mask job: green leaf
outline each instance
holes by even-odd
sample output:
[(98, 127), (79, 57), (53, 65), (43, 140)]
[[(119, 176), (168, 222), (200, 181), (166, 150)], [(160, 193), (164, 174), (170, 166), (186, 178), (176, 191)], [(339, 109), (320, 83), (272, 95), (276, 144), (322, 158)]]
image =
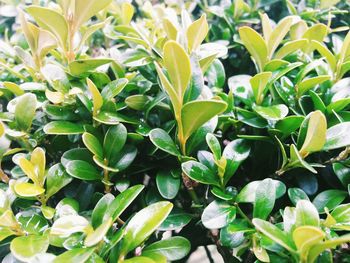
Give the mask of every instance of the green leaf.
[(88, 247), (94, 246), (98, 244), (101, 240), (102, 241), (112, 224), (112, 218), (109, 218), (106, 220), (100, 225), (92, 232), (88, 233), (84, 241), (84, 245)]
[(186, 141), (191, 135), (194, 132), (203, 125), (211, 119), (217, 115), (223, 112), (227, 107), (226, 102), (218, 100), (201, 100), (197, 101), (192, 101), (185, 104), (182, 109), (182, 116), (183, 136)]
[(238, 139), (231, 141), (225, 148), (222, 154), (222, 158), (226, 159), (225, 171), (224, 176), (224, 185), (226, 185), (229, 180), (235, 173), (241, 163), (248, 158), (251, 149), (249, 145), (245, 140), (241, 139)]
[(244, 45), (247, 49), (248, 51), (254, 59), (257, 64), (260, 71), (262, 71), (264, 67), (264, 66), (268, 60), (268, 50), (267, 45), (263, 38), (253, 29), (249, 27), (245, 26), (239, 28), (239, 34), (242, 41)]
[(299, 167), (305, 168), (311, 172), (316, 174), (317, 172), (310, 164), (305, 161), (298, 151), (295, 145), (293, 143), (290, 147), (290, 163), (292, 167), (292, 168)]
[(48, 170), (46, 180), (46, 197), (48, 198), (52, 196), (67, 185), (72, 181), (72, 179), (66, 172), (62, 164), (55, 164)]
[[(317, 41), (321, 43), (322, 43), (324, 39), (327, 35), (328, 30), (328, 26), (322, 23), (317, 23), (319, 24), (315, 24), (306, 30), (302, 37), (304, 39), (308, 39), (310, 43), (313, 40)], [(313, 50), (313, 46), (312, 45), (308, 45), (303, 48), (304, 52), (309, 53)]]
[(83, 23), (87, 22), (91, 17), (95, 15), (100, 11), (108, 6), (112, 1), (113, 0), (102, 0), (98, 1), (92, 0), (75, 0), (75, 4), (74, 9), (75, 10), (74, 15), (74, 24), (76, 29), (79, 29)]
[(53, 121), (45, 125), (43, 129), (46, 134), (53, 135), (65, 135), (76, 134), (80, 134), (84, 133), (84, 129), (82, 125), (66, 121)]
[(276, 193), (274, 180), (267, 178), (260, 182), (256, 190), (255, 197), (254, 207), (253, 212), (253, 217), (255, 218), (266, 219), (273, 209), (275, 202), (275, 195)]
[(300, 200), (297, 202), (296, 209), (296, 218), (295, 225), (298, 226), (313, 226), (318, 227), (320, 223), (318, 212), (315, 206), (308, 200)]
[(177, 41), (176, 40), (176, 39), (178, 31), (176, 27), (173, 23), (172, 21), (167, 18), (164, 18), (163, 21), (163, 26), (168, 38), (171, 40)]
[(86, 218), (83, 217), (76, 214), (68, 214), (70, 215), (65, 215), (55, 220), (51, 228), (50, 235), (50, 236), (67, 237), (74, 233), (85, 233), (89, 231), (87, 230), (91, 230), (91, 225), (90, 227), (89, 223)]
[(191, 73), (191, 68), (190, 59), (188, 55), (185, 51), (177, 42), (170, 40), (164, 45), (163, 54), (163, 59), (165, 67), (167, 70), (173, 87), (175, 91), (180, 102), (182, 102), (185, 92), (190, 81), (192, 72)]
[(179, 97), (177, 92), (167, 78), (160, 67), (156, 62), (155, 65), (161, 84), (164, 90), (165, 90), (169, 97), (174, 109), (175, 114), (176, 113), (180, 112), (181, 108), (182, 102)]
[(20, 182), (15, 184), (14, 189), (17, 194), (23, 197), (34, 197), (43, 194), (45, 191), (45, 189), (39, 186), (35, 185), (31, 183)]
[[(248, 183), (239, 193), (236, 199), (237, 202), (242, 203), (254, 203), (256, 198), (255, 196), (256, 194), (257, 189), (261, 181), (255, 181)], [(276, 194), (276, 199), (277, 199), (284, 195), (286, 191), (286, 186), (281, 182), (277, 180), (273, 180), (274, 184), (275, 184)]]
[(313, 201), (313, 203), (317, 209), (319, 213), (325, 213), (325, 208), (326, 208), (330, 211), (332, 210), (340, 204), (348, 195), (346, 191), (332, 189), (321, 192), (317, 195)]
[(306, 262), (309, 250), (313, 245), (321, 243), (325, 237), (325, 233), (323, 231), (316, 227), (308, 226), (300, 226), (293, 231), (293, 239), (295, 243), (301, 258), (303, 260)]
[(350, 138), (349, 134), (350, 130), (350, 122), (344, 122), (335, 125), (329, 128), (326, 133), (326, 141), (323, 147), (323, 150), (327, 151), (348, 146), (349, 144), (350, 146)]
[(277, 121), (282, 119), (286, 117), (288, 113), (288, 108), (286, 105), (282, 104), (277, 104), (279, 105), (273, 105), (266, 107), (254, 105), (253, 108), (253, 110), (259, 114), (262, 117), (268, 120), (273, 121)]
[(350, 242), (350, 234), (348, 234), (346, 235), (340, 236), (340, 237), (325, 241), (325, 242), (315, 245), (310, 249), (308, 257), (308, 262), (314, 262), (318, 256), (319, 255), (325, 250), (328, 249), (333, 248), (344, 243), (346, 243)]
[(333, 112), (338, 112), (342, 110), (350, 104), (350, 98), (343, 98), (345, 99), (340, 99), (336, 101), (331, 102), (326, 108), (327, 112), (331, 114)]
[(337, 62), (335, 57), (329, 49), (321, 42), (315, 40), (311, 40), (311, 44), (313, 48), (317, 50), (322, 56), (326, 58), (327, 61), (330, 66), (331, 69), (334, 73), (336, 70), (336, 66)]
[(18, 223), (17, 220), (14, 215), (12, 211), (12, 210), (7, 209), (9, 210), (7, 210), (1, 214), (0, 219), (1, 219), (0, 224), (1, 227), (9, 228), (11, 228), (9, 229), (18, 227)]
[(49, 241), (47, 236), (31, 235), (27, 236), (25, 236), (17, 237), (11, 241), (10, 248), (12, 254), (17, 260), (28, 262), (31, 258), (37, 254), (44, 253), (47, 251), (49, 245)]
[(126, 145), (118, 154), (114, 155), (109, 165), (114, 168), (119, 170), (120, 171), (125, 169), (129, 167), (130, 165), (134, 160), (137, 154), (137, 149), (135, 146), (131, 145)]
[(50, 220), (54, 217), (56, 210), (54, 208), (44, 205), (43, 204), (40, 208), (42, 213), (46, 219)]
[(204, 184), (214, 185), (220, 187), (220, 181), (218, 177), (206, 166), (198, 162), (194, 161), (188, 161), (182, 164), (182, 170), (187, 176), (191, 178), (191, 179)]
[(190, 53), (195, 50), (197, 50), (205, 38), (209, 30), (209, 27), (206, 19), (206, 15), (204, 13), (200, 18), (192, 23), (187, 29), (186, 33), (188, 45), (188, 48)]
[(330, 76), (328, 75), (321, 75), (319, 76), (305, 79), (298, 84), (296, 85), (297, 93), (299, 97), (309, 90), (316, 87), (318, 85), (330, 79)]
[(121, 193), (120, 193), (115, 199), (112, 194), (107, 194), (102, 198), (100, 200), (96, 205), (93, 211), (92, 216), (92, 224), (94, 228), (98, 227), (103, 222), (110, 217), (112, 218), (112, 222), (115, 222), (117, 219), (123, 212), (140, 193), (144, 187), (143, 185), (136, 185), (129, 188)]
[(35, 19), (39, 26), (53, 33), (59, 42), (63, 50), (67, 50), (68, 29), (68, 25), (64, 17), (59, 13), (54, 10), (48, 8), (37, 6), (32, 6), (27, 7), (26, 11)]
[(94, 252), (95, 248), (93, 247), (91, 248), (74, 248), (71, 250), (65, 252), (56, 257), (53, 262), (55, 263), (59, 263), (63, 262), (67, 263), (86, 262), (91, 256)]
[(42, 148), (38, 147), (32, 151), (32, 152), (30, 161), (33, 165), (36, 170), (36, 172), (38, 176), (38, 180), (40, 185), (43, 185), (45, 180), (45, 173), (46, 161), (45, 152)]
[(96, 116), (97, 114), (100, 110), (103, 105), (103, 99), (101, 94), (94, 83), (88, 78), (87, 80), (88, 88), (92, 96), (93, 104), (93, 116)]
[(289, 235), (281, 230), (277, 227), (270, 223), (261, 219), (255, 218), (252, 221), (257, 230), (261, 232), (270, 239), (277, 243), (289, 251), (289, 252), (294, 253), (296, 248), (294, 244)]
[(8, 237), (14, 235), (15, 235), (15, 231), (14, 233), (11, 229), (7, 228), (0, 228), (0, 241), (2, 241)]
[[(164, 263), (166, 262), (166, 258), (165, 257), (165, 262), (161, 260), (158, 256), (156, 261), (155, 261), (152, 259), (148, 257), (144, 256), (135, 256), (137, 257), (130, 258), (123, 261), (123, 262), (128, 263), (155, 263), (157, 262)], [(155, 256), (157, 255), (152, 255)]]
[(183, 258), (189, 253), (191, 248), (191, 244), (186, 238), (178, 236), (174, 237), (171, 237), (167, 239), (161, 240), (150, 245), (143, 249), (143, 252), (153, 252), (161, 254), (166, 257), (168, 261), (174, 261), (179, 260)]
[(121, 13), (122, 11), (122, 24), (129, 24), (132, 18), (134, 13), (134, 9), (133, 5), (127, 2), (123, 2), (121, 8), (122, 8)]
[(89, 163), (81, 160), (74, 160), (67, 163), (66, 168), (67, 173), (73, 177), (78, 179), (90, 181), (91, 180), (98, 180), (102, 179), (102, 177), (99, 171), (93, 166)]
[(107, 211), (110, 205), (115, 198), (112, 194), (108, 193), (107, 193), (98, 201), (95, 207), (92, 212), (91, 217), (91, 223), (94, 229), (95, 229), (101, 225), (105, 220), (104, 219), (109, 217), (109, 215), (106, 215), (106, 211)]
[(115, 112), (100, 111), (97, 115), (93, 117), (94, 119), (95, 120), (101, 123), (109, 125), (116, 125), (122, 122), (122, 123), (139, 124), (139, 120), (131, 116), (122, 115), (121, 113)]
[(140, 211), (133, 216), (125, 228), (125, 232), (123, 242), (121, 248), (122, 254), (124, 255), (138, 246), (154, 232), (166, 218), (169, 214), (173, 207), (171, 203), (166, 201), (162, 201), (150, 205)]
[(252, 88), (255, 100), (257, 104), (261, 104), (263, 100), (265, 91), (268, 86), (268, 83), (272, 75), (272, 72), (262, 72), (257, 74), (250, 79), (250, 83)]
[(307, 153), (320, 151), (324, 146), (326, 139), (327, 122), (325, 117), (321, 111), (315, 111), (311, 113), (310, 113), (308, 121), (308, 126), (306, 134), (306, 137), (302, 146), (300, 150), (299, 149), (300, 155), (304, 157), (309, 154)]
[(276, 49), (280, 44), (283, 39), (288, 32), (291, 26), (293, 21), (293, 17), (291, 15), (290, 17), (286, 17), (281, 20), (280, 21), (273, 30), (270, 36), (267, 41), (268, 52), (270, 59), (272, 56)]
[(286, 136), (290, 135), (292, 133), (297, 130), (300, 126), (304, 119), (304, 117), (303, 116), (291, 115), (293, 116), (288, 116), (284, 118), (276, 123), (275, 128), (279, 130)]
[(342, 184), (345, 188), (350, 184), (350, 168), (346, 165), (338, 162), (334, 162), (332, 166), (333, 166), (333, 170), (335, 174), (338, 178)]
[(288, 61), (279, 59), (274, 59), (265, 64), (264, 69), (265, 72), (272, 72), (280, 70), (282, 68), (284, 68), (290, 64)]
[(118, 125), (112, 127), (108, 129), (104, 139), (103, 146), (104, 155), (107, 160), (111, 161), (121, 150), (124, 146), (127, 138), (127, 131), (124, 125), (122, 124), (116, 124)]
[(279, 49), (274, 56), (275, 59), (282, 59), (292, 53), (293, 53), (299, 49), (303, 48), (309, 42), (305, 39), (299, 39), (297, 40), (289, 41), (280, 48)]
[(18, 97), (15, 109), (15, 119), (19, 130), (26, 131), (31, 127), (33, 119), (34, 119), (37, 105), (37, 100), (35, 95), (31, 93), (27, 93), (23, 95), (19, 97)]
[(224, 201), (213, 201), (205, 208), (202, 214), (201, 219), (202, 222), (205, 227), (209, 229), (219, 229), (224, 227), (234, 220), (236, 216), (236, 207), (232, 206), (228, 203)]
[(350, 220), (350, 204), (345, 204), (335, 207), (334, 209), (331, 213), (331, 215), (337, 222), (338, 223), (345, 223), (347, 224)]
[(339, 58), (338, 61), (342, 64), (349, 55), (350, 51), (350, 33), (348, 32), (345, 37), (339, 54)]
[(177, 148), (175, 143), (172, 139), (167, 132), (159, 128), (158, 128), (151, 130), (151, 132), (149, 133), (149, 137), (152, 143), (158, 148), (170, 154), (175, 156), (179, 156), (180, 154), (179, 150)]
[[(70, 63), (68, 67), (69, 67), (69, 71), (73, 76), (82, 77), (86, 76), (88, 72), (93, 70), (101, 66), (109, 63), (113, 61), (111, 59), (103, 58), (97, 58), (95, 59), (84, 59), (76, 60)], [(93, 0), (88, 0), (91, 1)]]
[(132, 95), (126, 98), (125, 101), (125, 102), (129, 108), (140, 111), (140, 110), (144, 110), (147, 106), (147, 102), (148, 104), (150, 101), (150, 97), (145, 95), (138, 94), (136, 95)]
[(219, 160), (221, 157), (221, 147), (219, 142), (217, 138), (213, 134), (209, 133), (206, 136), (206, 141), (210, 149), (214, 156), (215, 160)]
[(295, 206), (299, 200), (308, 200), (309, 202), (309, 199), (307, 195), (302, 189), (298, 188), (289, 188), (288, 191), (288, 195), (291, 201)]
[(121, 78), (117, 80), (111, 82), (102, 89), (101, 94), (104, 99), (108, 101), (109, 100), (111, 100), (120, 93), (122, 92), (128, 83), (129, 82), (128, 79), (124, 78)]
[(19, 159), (19, 165), (22, 170), (36, 185), (40, 185), (40, 183), (38, 175), (36, 170), (33, 164), (29, 161), (23, 157)]
[(85, 145), (92, 153), (100, 158), (103, 158), (103, 149), (101, 144), (99, 140), (93, 135), (87, 132), (84, 132), (82, 139)]
[(180, 188), (181, 182), (180, 177), (176, 178), (172, 175), (171, 171), (159, 171), (156, 177), (156, 181), (157, 187), (159, 191), (163, 198), (170, 199), (171, 199), (175, 198)]

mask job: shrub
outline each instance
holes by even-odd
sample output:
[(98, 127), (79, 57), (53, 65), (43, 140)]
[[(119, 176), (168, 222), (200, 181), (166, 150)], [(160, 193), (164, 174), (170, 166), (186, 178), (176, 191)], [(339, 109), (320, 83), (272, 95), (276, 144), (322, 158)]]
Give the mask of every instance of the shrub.
[[(35, 1), (10, 1), (0, 6), (0, 98), (2, 110), (0, 115), (0, 256), (7, 262), (147, 262), (186, 261), (198, 247), (215, 244), (224, 262), (349, 262), (350, 222), (349, 188), (350, 184), (350, 104), (349, 79), (350, 63), (349, 1), (246, 1), (242, 0), (168, 1), (157, 3), (144, 1), (81, 0)], [(207, 248), (208, 261), (214, 261)]]

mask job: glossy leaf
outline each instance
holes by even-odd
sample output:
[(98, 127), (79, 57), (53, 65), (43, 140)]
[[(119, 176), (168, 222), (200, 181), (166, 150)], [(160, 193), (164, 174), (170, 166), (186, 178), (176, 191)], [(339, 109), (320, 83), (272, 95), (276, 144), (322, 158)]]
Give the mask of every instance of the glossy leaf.
[(15, 117), (17, 125), (20, 130), (26, 131), (31, 127), (33, 119), (34, 119), (37, 105), (37, 100), (35, 95), (30, 93), (28, 93), (23, 95), (18, 98), (15, 110)]
[[(215, 100), (204, 100), (202, 101), (193, 101), (188, 103), (184, 105), (181, 111), (182, 115), (183, 135), (185, 139), (189, 138), (191, 134), (211, 119), (217, 115), (221, 113), (227, 108), (227, 104), (223, 101)], [(207, 109), (204, 111), (201, 109)]]
[(265, 220), (271, 212), (274, 206), (275, 202), (275, 196), (276, 192), (275, 188), (275, 184), (272, 179), (266, 179), (262, 181), (261, 181), (258, 186), (255, 195), (255, 199), (253, 213), (253, 217), (256, 218), (264, 219)]
[(326, 141), (324, 147), (323, 145), (323, 150), (330, 150), (344, 147), (350, 145), (350, 140), (348, 135), (350, 130), (350, 122), (344, 122), (333, 126), (328, 129), (326, 133)]
[(69, 263), (80, 262), (84, 262), (88, 260), (93, 253), (95, 249), (96, 248), (72, 248), (74, 249), (65, 252), (60, 255), (54, 259), (53, 263), (65, 262)]
[(193, 22), (187, 29), (186, 33), (188, 44), (188, 48), (191, 53), (194, 50), (198, 49), (198, 48), (205, 38), (208, 32), (209, 28), (205, 15), (202, 15), (199, 19)]
[(78, 124), (66, 121), (53, 121), (45, 125), (43, 129), (46, 134), (57, 135), (65, 135), (76, 134), (80, 134), (84, 133), (84, 130), (82, 126)]
[(261, 232), (269, 238), (291, 252), (294, 253), (296, 248), (295, 247), (294, 243), (288, 235), (277, 227), (270, 223), (266, 221), (259, 219), (256, 218), (252, 221), (257, 230)]
[(159, 191), (162, 196), (163, 197), (167, 199), (171, 199), (175, 198), (180, 188), (180, 184), (181, 184), (180, 178), (175, 178), (172, 174), (171, 172), (161, 171), (157, 173), (156, 180), (157, 187)]
[(303, 156), (307, 155), (309, 152), (313, 152), (321, 150), (323, 148), (326, 141), (326, 136), (327, 124), (326, 119), (322, 112), (318, 111), (315, 111), (310, 114), (308, 122), (308, 126), (305, 139), (303, 144), (299, 152)]
[(202, 164), (198, 162), (193, 161), (189, 161), (182, 164), (182, 170), (187, 176), (191, 178), (191, 179), (204, 184), (215, 185), (220, 187), (220, 183), (219, 179), (209, 168)]
[(244, 26), (240, 28), (239, 29), (239, 34), (242, 41), (245, 46), (257, 64), (259, 69), (262, 70), (268, 58), (268, 48), (266, 43), (262, 37), (253, 29), (249, 27), (245, 26)]
[(283, 104), (278, 104), (280, 105), (273, 105), (268, 107), (256, 106), (253, 107), (254, 111), (255, 111), (262, 117), (268, 120), (273, 121), (277, 121), (282, 119), (287, 116), (288, 112), (288, 108)]
[(152, 252), (159, 253), (166, 257), (168, 261), (172, 261), (179, 260), (183, 258), (189, 253), (191, 246), (190, 242), (185, 238), (179, 236), (175, 236), (168, 239), (165, 239), (154, 243), (148, 246), (144, 249), (143, 248), (143, 252)]
[(67, 163), (66, 168), (67, 173), (73, 177), (80, 179), (89, 181), (92, 180), (98, 180), (102, 178), (100, 174), (96, 169), (96, 168), (87, 162), (80, 160), (74, 160)]
[(11, 252), (15, 257), (17, 259), (21, 261), (27, 261), (38, 253), (45, 253), (47, 250), (49, 245), (49, 241), (47, 237), (48, 236), (30, 235), (28, 236), (24, 236), (15, 238), (11, 243), (10, 247), (11, 251)]
[(45, 189), (39, 186), (29, 183), (17, 183), (14, 187), (15, 192), (19, 195), (23, 197), (32, 197), (40, 195), (44, 193), (45, 191)]
[(235, 219), (236, 215), (236, 207), (232, 206), (229, 204), (223, 201), (213, 201), (205, 208), (201, 217), (201, 220), (204, 226), (209, 229), (219, 229), (224, 227), (230, 223), (231, 221)]
[(299, 200), (296, 205), (296, 222), (295, 222), (297, 226), (313, 226), (318, 227), (320, 223), (318, 212), (316, 208), (310, 201), (306, 200)]
[(153, 233), (157, 228), (165, 219), (168, 215), (172, 209), (173, 205), (171, 203), (164, 201), (152, 204), (138, 212), (136, 215), (134, 215), (128, 223), (125, 229), (124, 242), (122, 246), (122, 251), (125, 253), (135, 248)]
[(95, 155), (101, 158), (103, 158), (103, 148), (101, 144), (97, 138), (93, 135), (89, 133), (85, 132), (82, 137), (82, 139), (86, 147)]
[(160, 149), (172, 155), (176, 156), (180, 155), (180, 153), (176, 146), (174, 142), (167, 132), (159, 128), (158, 128), (151, 130), (151, 132), (149, 134), (150, 139), (155, 146)]
[(164, 57), (164, 63), (170, 77), (171, 82), (179, 100), (182, 101), (184, 95), (191, 78), (191, 68), (190, 61), (189, 57), (185, 51), (177, 42), (173, 41), (168, 41), (164, 46), (164, 51), (163, 49)]

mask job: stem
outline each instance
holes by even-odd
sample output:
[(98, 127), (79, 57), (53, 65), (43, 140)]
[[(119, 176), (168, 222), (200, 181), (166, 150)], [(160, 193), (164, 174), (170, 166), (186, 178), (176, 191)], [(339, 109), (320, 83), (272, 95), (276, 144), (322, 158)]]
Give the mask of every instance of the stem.
[[(109, 179), (109, 171), (106, 169), (103, 170), (103, 175), (104, 177), (103, 182), (105, 186), (105, 193), (110, 193), (111, 191), (111, 183)], [(104, 159), (104, 163), (107, 167), (108, 163), (108, 160), (106, 159)]]
[(192, 188), (193, 189), (188, 189), (188, 192), (192, 199), (194, 203), (194, 204), (199, 205), (200, 205), (200, 202), (198, 197), (194, 189)]
[(205, 251), (207, 255), (208, 259), (210, 263), (215, 263), (214, 259), (212, 258), (211, 253), (208, 248), (207, 246), (204, 246)]
[(222, 246), (221, 245), (220, 241), (218, 237), (218, 232), (217, 234), (214, 230), (210, 231), (210, 236), (211, 234), (212, 239), (214, 242), (220, 255), (221, 255), (225, 263), (226, 262), (230, 262), (229, 258), (231, 258), (231, 256), (228, 256), (226, 252)]
[(180, 144), (181, 151), (184, 156), (186, 156), (186, 141), (183, 135), (183, 129), (181, 119), (181, 113), (179, 113), (175, 116), (178, 128), (178, 140)]
[(182, 177), (184, 185), (186, 188), (190, 196), (193, 201), (194, 204), (199, 205), (200, 205), (200, 202), (198, 197), (193, 187), (193, 184), (191, 180), (186, 174), (182, 173)]
[(241, 216), (242, 217), (252, 226), (254, 226), (252, 222), (248, 216), (241, 210), (238, 204), (238, 203), (233, 204), (235, 205), (237, 211)]
[(7, 184), (8, 184), (9, 180), (9, 178), (2, 169), (1, 166), (1, 162), (0, 164), (0, 175), (1, 181)]
[(125, 223), (123, 220), (118, 217), (117, 219), (117, 223), (120, 225), (124, 225)]

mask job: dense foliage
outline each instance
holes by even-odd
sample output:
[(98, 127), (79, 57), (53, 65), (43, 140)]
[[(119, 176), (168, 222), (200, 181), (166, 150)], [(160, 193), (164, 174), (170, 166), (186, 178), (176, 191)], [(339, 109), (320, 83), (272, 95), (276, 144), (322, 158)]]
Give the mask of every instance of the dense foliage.
[(135, 1), (111, 0), (1, 0), (0, 13), (0, 196), (0, 257), (5, 262), (147, 262), (185, 261), (200, 246), (205, 246), (209, 262), (215, 262), (207, 246), (214, 244), (225, 262), (350, 262), (350, 63), (349, 2), (344, 0), (271, 0)]

